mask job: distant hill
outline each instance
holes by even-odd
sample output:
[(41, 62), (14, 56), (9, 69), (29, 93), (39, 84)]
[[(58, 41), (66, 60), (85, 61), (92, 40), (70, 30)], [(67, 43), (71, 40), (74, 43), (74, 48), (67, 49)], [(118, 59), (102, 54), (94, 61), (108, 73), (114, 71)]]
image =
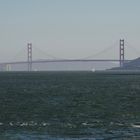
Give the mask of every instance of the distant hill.
[(138, 58), (131, 61), (132, 62), (125, 63), (123, 67), (118, 67), (110, 69), (113, 70), (140, 70), (140, 57)]

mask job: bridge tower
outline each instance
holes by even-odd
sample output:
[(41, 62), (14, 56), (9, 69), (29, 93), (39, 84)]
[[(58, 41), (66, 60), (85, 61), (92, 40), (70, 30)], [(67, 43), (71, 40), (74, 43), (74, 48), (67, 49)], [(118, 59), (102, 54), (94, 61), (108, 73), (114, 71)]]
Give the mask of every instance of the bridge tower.
[(123, 67), (124, 66), (125, 54), (125, 44), (124, 39), (120, 39), (120, 67)]
[(28, 71), (32, 71), (32, 43), (28, 43), (27, 46), (27, 58), (28, 56), (27, 61), (28, 67)]

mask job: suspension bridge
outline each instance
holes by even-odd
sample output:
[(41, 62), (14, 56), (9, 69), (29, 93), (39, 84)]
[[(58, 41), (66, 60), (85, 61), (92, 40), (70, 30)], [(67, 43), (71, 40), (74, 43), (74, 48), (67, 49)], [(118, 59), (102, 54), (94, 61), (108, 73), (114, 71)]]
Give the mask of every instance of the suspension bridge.
[[(51, 63), (52, 65), (57, 63), (57, 64), (62, 63), (81, 63), (81, 65), (84, 63), (96, 62), (101, 63), (105, 62), (118, 63), (120, 67), (123, 67), (124, 63), (126, 63), (132, 61), (132, 60), (125, 59), (125, 43), (124, 39), (120, 39), (119, 43), (118, 47), (119, 45), (119, 53), (118, 51), (119, 56), (118, 59), (94, 59), (89, 57), (82, 59), (84, 58), (80, 59), (56, 59), (54, 56), (54, 59), (43, 59), (33, 60), (33, 48), (32, 43), (28, 43), (27, 46), (27, 60), (23, 61), (6, 62), (0, 63), (0, 70), (3, 71), (12, 71), (11, 68), (12, 65), (23, 65), (24, 69), (24, 71), (32, 71), (36, 69), (34, 68), (33, 70), (33, 66), (37, 64), (41, 64), (46, 66), (47, 68), (48, 63)], [(105, 49), (104, 51), (106, 51)], [(92, 67), (94, 67), (93, 65)], [(22, 68), (21, 69), (22, 71)]]

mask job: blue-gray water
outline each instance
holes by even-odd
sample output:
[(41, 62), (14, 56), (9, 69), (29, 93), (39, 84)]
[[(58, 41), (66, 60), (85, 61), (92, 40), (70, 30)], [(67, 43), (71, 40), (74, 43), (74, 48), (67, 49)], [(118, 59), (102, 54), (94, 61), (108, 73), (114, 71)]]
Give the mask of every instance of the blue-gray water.
[(23, 72), (17, 72), (15, 73), (0, 73), (0, 140), (47, 140), (75, 140), (79, 139), (84, 140), (140, 140), (140, 76), (139, 74), (102, 74), (97, 74), (90, 72), (33, 72), (29, 73)]

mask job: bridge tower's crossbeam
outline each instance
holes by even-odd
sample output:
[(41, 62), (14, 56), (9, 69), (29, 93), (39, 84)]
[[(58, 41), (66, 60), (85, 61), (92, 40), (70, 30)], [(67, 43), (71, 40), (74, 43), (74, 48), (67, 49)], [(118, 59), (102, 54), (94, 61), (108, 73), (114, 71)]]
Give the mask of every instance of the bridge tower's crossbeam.
[(28, 56), (27, 61), (28, 67), (28, 71), (32, 71), (32, 43), (28, 43), (27, 46), (27, 58)]
[(125, 46), (124, 39), (121, 39), (120, 42), (120, 67), (123, 67), (124, 66), (125, 56)]

